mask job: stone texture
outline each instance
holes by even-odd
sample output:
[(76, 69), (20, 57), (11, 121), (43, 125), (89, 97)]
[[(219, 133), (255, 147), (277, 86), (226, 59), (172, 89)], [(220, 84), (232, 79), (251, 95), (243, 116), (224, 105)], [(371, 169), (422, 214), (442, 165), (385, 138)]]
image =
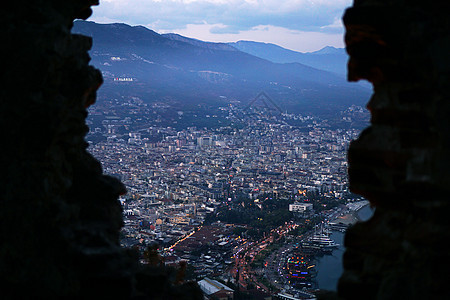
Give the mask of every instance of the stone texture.
[[(116, 197), (126, 191), (119, 181), (102, 174), (101, 166), (86, 150), (86, 107), (95, 103), (95, 93), (102, 81), (100, 72), (89, 66), (88, 52), (92, 42), (88, 37), (70, 34), (74, 18), (88, 18), (96, 1), (17, 0), (4, 3), (0, 10), (2, 45), (0, 49), (2, 64), (0, 99), (0, 126), (2, 135), (0, 185), (0, 277), (2, 284), (2, 299), (48, 298), (53, 299), (201, 299), (201, 292), (195, 284), (173, 284), (171, 270), (140, 265), (135, 254), (119, 247), (118, 234), (122, 224), (121, 209)], [(350, 228), (345, 240), (344, 273), (339, 283), (338, 294), (342, 299), (450, 299), (447, 285), (449, 252), (444, 244), (449, 239), (450, 139), (450, 104), (449, 97), (450, 49), (448, 1), (355, 0), (354, 5), (345, 13), (346, 39), (349, 56), (349, 80), (367, 79), (374, 84), (374, 94), (368, 105), (372, 115), (372, 123), (351, 146), (349, 152), (350, 189), (367, 197), (377, 209), (373, 219)], [(328, 294), (322, 298), (336, 298)]]
[(0, 126), (2, 135), (0, 185), (0, 279), (2, 283), (2, 299), (92, 299), (201, 299), (201, 292), (196, 285), (188, 284), (172, 285), (169, 269), (153, 268), (140, 265), (135, 254), (119, 246), (119, 231), (122, 226), (122, 213), (118, 196), (126, 192), (125, 187), (116, 179), (103, 175), (101, 165), (86, 151), (88, 144), (83, 140), (89, 128), (85, 125), (86, 108), (95, 102), (96, 91), (103, 81), (100, 71), (90, 66), (88, 51), (92, 44), (91, 38), (70, 33), (74, 18), (88, 18), (91, 13), (91, 6), (98, 3), (94, 0), (63, 1), (51, 0), (16, 1), (3, 3), (0, 13), (0, 27), (2, 39), (1, 55), (2, 65), (0, 97)]
[(449, 250), (444, 244), (450, 237), (449, 223), (450, 161), (449, 75), (450, 71), (450, 21), (448, 14), (450, 6), (448, 1), (392, 1), (358, 0), (344, 15), (346, 49), (350, 56), (348, 78), (350, 82), (365, 79), (373, 83), (374, 93), (368, 104), (371, 115), (371, 126), (363, 131), (359, 138), (351, 143), (348, 154), (350, 187), (352, 191), (366, 197), (376, 209), (374, 217), (349, 229), (345, 239), (347, 250), (344, 256), (344, 273), (339, 282), (338, 295), (344, 299), (450, 299), (450, 291), (446, 285)]

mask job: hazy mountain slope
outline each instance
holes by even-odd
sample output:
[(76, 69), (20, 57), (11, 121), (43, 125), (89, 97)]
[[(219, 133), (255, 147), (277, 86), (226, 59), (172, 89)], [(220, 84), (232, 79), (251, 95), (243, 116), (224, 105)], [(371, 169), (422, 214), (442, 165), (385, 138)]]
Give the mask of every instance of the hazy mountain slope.
[(178, 34), (170, 33), (160, 35), (168, 39), (173, 40), (184, 42), (192, 45), (204, 48), (212, 49), (217, 50), (236, 51), (240, 51), (226, 43), (219, 43), (207, 42), (196, 39), (190, 38), (185, 37)]
[[(91, 51), (92, 63), (102, 71), (106, 82), (100, 92), (109, 95), (131, 95), (139, 97), (148, 102), (168, 99), (177, 105), (190, 105), (194, 103), (206, 103), (210, 105), (220, 105), (231, 99), (240, 101), (245, 105), (263, 89), (284, 108), (298, 111), (311, 110), (328, 110), (365, 102), (369, 94), (367, 90), (348, 83), (342, 78), (331, 73), (309, 67), (299, 63), (279, 64), (240, 51), (236, 51), (223, 44), (209, 43), (177, 36), (164, 36), (141, 26), (133, 27), (123, 24), (100, 24), (77, 20), (72, 31), (93, 37), (93, 47)], [(133, 81), (125, 81), (129, 77)]]
[(277, 63), (288, 63), (297, 62), (319, 69), (336, 73), (344, 76), (346, 72), (347, 56), (344, 49), (340, 48), (336, 48), (328, 46), (316, 52), (304, 53), (293, 51), (273, 44), (248, 41), (239, 41), (234, 43), (228, 43), (228, 45), (232, 46), (241, 51)]

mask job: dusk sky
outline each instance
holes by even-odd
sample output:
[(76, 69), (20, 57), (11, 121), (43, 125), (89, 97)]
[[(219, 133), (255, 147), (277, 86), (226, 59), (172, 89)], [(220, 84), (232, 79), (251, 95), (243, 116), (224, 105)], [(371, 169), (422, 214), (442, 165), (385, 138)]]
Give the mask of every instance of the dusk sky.
[(181, 35), (206, 41), (221, 42), (232, 42), (240, 40), (249, 40), (276, 44), (289, 49), (304, 52), (319, 50), (325, 46), (343, 47), (343, 29), (341, 20), (344, 10), (352, 4), (352, 0), (100, 0), (100, 6), (93, 8), (94, 12), (89, 20), (101, 23), (111, 23), (118, 22), (133, 25), (142, 25), (159, 33), (175, 32)]

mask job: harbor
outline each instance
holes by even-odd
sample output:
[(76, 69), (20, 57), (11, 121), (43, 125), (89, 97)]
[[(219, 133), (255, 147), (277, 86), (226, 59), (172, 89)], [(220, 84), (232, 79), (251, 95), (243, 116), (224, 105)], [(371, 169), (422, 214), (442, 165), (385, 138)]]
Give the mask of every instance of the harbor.
[(320, 225), (313, 231), (306, 235), (299, 241), (292, 245), (281, 253), (278, 264), (279, 286), (283, 288), (283, 293), (287, 295), (291, 295), (292, 299), (312, 299), (304, 294), (309, 295), (319, 290), (323, 290), (336, 291), (339, 278), (343, 271), (342, 258), (345, 251), (344, 242), (345, 229), (359, 221), (366, 221), (373, 215), (374, 211), (369, 205), (368, 201), (360, 201), (351, 204), (330, 214), (330, 218)]
[[(319, 289), (335, 291), (337, 288), (337, 282), (343, 271), (342, 258), (345, 251), (344, 240), (345, 231), (337, 230), (333, 230), (329, 237), (340, 246), (334, 250), (331, 255), (323, 256), (318, 259), (317, 268), (317, 275), (316, 279)], [(356, 209), (343, 216), (342, 219), (352, 221), (349, 225), (356, 223), (358, 221), (366, 221), (373, 215), (374, 211), (367, 203), (362, 203), (355, 207)]]

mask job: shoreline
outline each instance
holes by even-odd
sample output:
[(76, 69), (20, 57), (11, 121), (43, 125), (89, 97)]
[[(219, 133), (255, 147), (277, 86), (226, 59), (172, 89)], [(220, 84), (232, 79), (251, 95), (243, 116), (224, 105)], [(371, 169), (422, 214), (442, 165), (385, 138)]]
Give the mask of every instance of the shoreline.
[(370, 202), (368, 200), (364, 200), (360, 207), (358, 208), (353, 212), (358, 221), (358, 222), (362, 222), (367, 221), (362, 218), (359, 213), (360, 213), (361, 210), (369, 206), (370, 206)]
[(342, 223), (348, 225), (352, 225), (358, 222), (362, 222), (362, 221), (358, 214), (359, 211), (369, 205), (371, 204), (368, 200), (364, 200), (358, 202), (347, 204), (347, 208), (350, 210), (348, 212), (337, 218), (334, 222)]
[[(332, 239), (336, 242), (340, 244), (339, 248), (335, 249), (331, 256), (325, 256), (318, 258), (317, 267), (318, 265), (316, 281), (319, 291), (337, 291), (337, 283), (343, 272), (343, 263), (342, 261), (345, 250), (344, 241), (346, 232), (337, 230), (332, 232)], [(369, 201), (366, 200), (347, 204), (347, 211), (333, 221), (337, 223), (341, 222), (346, 225), (351, 226), (356, 223), (365, 221), (360, 218), (359, 212), (370, 205)]]

